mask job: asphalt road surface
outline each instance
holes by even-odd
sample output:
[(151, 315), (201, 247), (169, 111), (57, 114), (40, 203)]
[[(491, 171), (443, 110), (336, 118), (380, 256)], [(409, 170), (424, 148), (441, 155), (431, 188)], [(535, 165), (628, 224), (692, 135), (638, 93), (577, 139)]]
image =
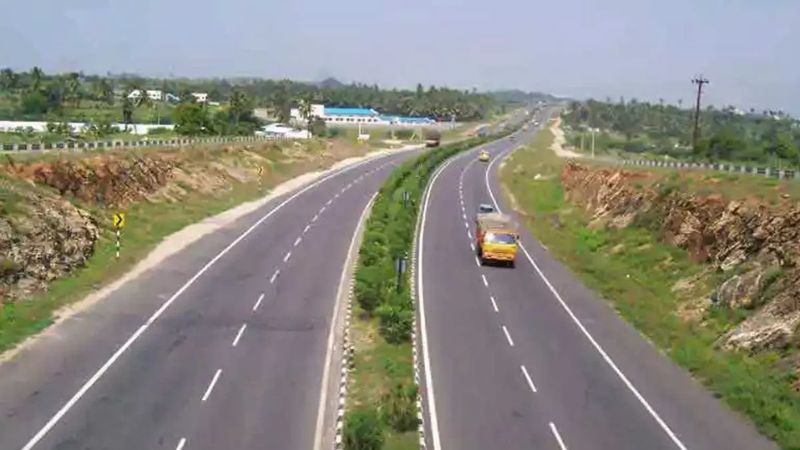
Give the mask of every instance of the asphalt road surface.
[(340, 172), (302, 190), (286, 194), (230, 225), (201, 239), (112, 293), (110, 297), (58, 324), (50, 338), (42, 339), (0, 367), (0, 449), (235, 449), (310, 449), (313, 445), (320, 398), (322, 375), (335, 299), (345, 258), (361, 212), (393, 168), (418, 150), (375, 159)]
[(476, 149), (452, 159), (433, 179), (425, 202), (418, 241), (417, 272), (421, 341), (424, 369), (423, 385), (427, 447), (434, 450), (507, 449), (677, 450), (687, 449), (746, 450), (775, 449), (775, 445), (758, 434), (749, 423), (725, 408), (686, 373), (663, 356), (561, 265), (526, 230), (521, 232), (522, 247), (515, 268), (479, 266), (473, 244), (475, 211), (480, 203), (495, 203), (503, 212), (512, 212), (503, 200), (495, 175), (501, 159), (518, 143), (532, 138), (535, 128), (517, 135), (516, 143), (507, 138), (484, 146), (493, 156), (491, 163), (478, 163)]

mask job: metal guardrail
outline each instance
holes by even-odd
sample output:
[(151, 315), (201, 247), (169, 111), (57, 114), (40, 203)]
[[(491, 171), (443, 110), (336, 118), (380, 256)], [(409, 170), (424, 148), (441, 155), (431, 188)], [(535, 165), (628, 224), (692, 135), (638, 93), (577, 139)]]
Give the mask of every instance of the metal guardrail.
[(159, 139), (137, 140), (121, 140), (74, 142), (42, 143), (24, 143), (4, 144), (0, 145), (0, 151), (13, 152), (32, 152), (60, 150), (77, 151), (96, 149), (142, 148), (159, 147), (177, 147), (201, 144), (219, 144), (239, 142), (258, 142), (279, 139), (281, 137), (253, 136), (232, 136), (230, 137), (217, 137), (186, 139)]
[(754, 167), (741, 164), (717, 163), (698, 163), (677, 161), (637, 160), (622, 160), (618, 161), (623, 165), (682, 169), (695, 170), (711, 170), (732, 173), (738, 173), (780, 179), (800, 179), (800, 170), (790, 169), (783, 169), (766, 167)]

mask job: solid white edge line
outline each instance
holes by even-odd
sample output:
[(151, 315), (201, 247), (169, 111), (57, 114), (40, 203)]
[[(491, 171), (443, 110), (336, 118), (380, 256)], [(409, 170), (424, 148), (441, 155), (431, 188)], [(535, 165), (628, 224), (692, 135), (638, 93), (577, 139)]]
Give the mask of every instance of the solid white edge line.
[(502, 329), (505, 335), (510, 346), (513, 347), (514, 345), (514, 343), (508, 330), (506, 326), (504, 325), (503, 324)]
[(176, 450), (182, 450), (186, 444), (187, 442), (186, 438), (184, 437), (185, 438), (181, 438), (176, 448)]
[(243, 324), (236, 335), (234, 340), (232, 343), (232, 347), (236, 347), (237, 346), (239, 341), (247, 327), (247, 324)]
[(556, 427), (554, 423), (550, 421), (549, 426), (554, 436), (558, 443), (561, 450), (567, 450), (567, 448)]
[(211, 394), (218, 380), (222, 373), (222, 369), (217, 369), (217, 370), (205, 392), (201, 400), (203, 402), (207, 401)]
[(379, 192), (375, 192), (362, 211), (352, 237), (340, 278), (335, 300), (330, 329), (327, 342), (327, 347), (320, 389), (320, 399), (317, 415), (313, 450), (322, 450), (322, 439), (327, 400), (328, 386), (332, 356), (335, 344), (335, 338), (336, 324), (338, 319), (342, 295), (348, 280), (348, 275), (347, 271), (350, 255), (354, 254), (355, 247), (359, 233), (366, 222), (365, 217)]
[(272, 275), (269, 282), (271, 283), (269, 284), (273, 284), (278, 275), (279, 275), (280, 271), (279, 269), (276, 269), (274, 273)]
[[(519, 246), (536, 272), (562, 307), (567, 313), (582, 333), (635, 397), (673, 442), (680, 450), (688, 450), (682, 442), (672, 430), (643, 396), (589, 332), (567, 304), (534, 260), (523, 244), (520, 241)], [(498, 160), (503, 159), (511, 153), (514, 149), (512, 148), (500, 157), (496, 158), (492, 162), (487, 168), (484, 179), (488, 191), (494, 205), (498, 212), (502, 212), (491, 188), (489, 180), (489, 174), (494, 163)]]
[(490, 299), (494, 310), (495, 312), (499, 312), (499, 310), (498, 306), (494, 297), (490, 295)]
[(294, 247), (298, 246), (301, 242), (302, 241), (302, 237), (300, 236), (298, 236), (294, 242), (293, 245)]
[(285, 255), (283, 259), (284, 264), (285, 263), (290, 259), (292, 252), (290, 251), (288, 251)]
[(260, 305), (265, 296), (265, 294), (263, 293), (261, 293), (258, 298), (252, 309), (254, 311), (256, 311)]
[(488, 281), (485, 275), (483, 274), (481, 274), (481, 276), (483, 283), (487, 288), (488, 286)]
[(172, 296), (159, 307), (143, 325), (139, 327), (79, 389), (39, 430), (26, 444), (21, 450), (31, 450), (61, 419), (110, 368), (119, 358), (141, 335), (150, 325), (156, 321), (171, 304), (211, 267), (221, 258), (271, 216), (300, 195), (339, 175), (350, 171), (375, 160), (381, 157), (373, 157), (333, 171), (328, 175), (302, 188), (284, 200), (259, 219), (216, 255), (175, 292)]
[(521, 365), (520, 367), (527, 382), (532, 392), (537, 393), (537, 390), (533, 382), (531, 377), (528, 372), (525, 366)]
[(417, 273), (417, 292), (419, 307), (420, 331), (423, 357), (426, 392), (428, 403), (429, 426), (432, 440), (432, 450), (440, 450), (441, 446), (434, 390), (434, 384), (431, 367), (424, 299), (424, 283), (423, 279), (424, 269), (424, 246), (425, 226), (427, 218), (427, 214), (431, 193), (439, 176), (458, 156), (444, 163), (434, 174), (426, 190), (421, 215), (417, 259), (418, 268)]

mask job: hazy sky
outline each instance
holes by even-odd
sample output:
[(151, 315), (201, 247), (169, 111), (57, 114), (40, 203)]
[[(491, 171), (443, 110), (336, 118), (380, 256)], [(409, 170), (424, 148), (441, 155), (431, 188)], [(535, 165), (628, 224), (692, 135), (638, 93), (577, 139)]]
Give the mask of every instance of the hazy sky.
[(418, 82), (477, 89), (516, 88), (545, 91), (562, 95), (644, 99), (692, 102), (691, 77), (702, 71), (711, 81), (706, 98), (717, 104), (779, 109), (800, 113), (800, 0), (463, 0), (280, 0), (0, 0), (4, 17), (0, 51), (0, 65), (25, 70), (36, 64), (48, 71), (82, 70), (88, 73), (133, 72), (150, 75), (219, 76), (251, 76), (316, 80), (332, 75), (343, 80), (411, 87)]

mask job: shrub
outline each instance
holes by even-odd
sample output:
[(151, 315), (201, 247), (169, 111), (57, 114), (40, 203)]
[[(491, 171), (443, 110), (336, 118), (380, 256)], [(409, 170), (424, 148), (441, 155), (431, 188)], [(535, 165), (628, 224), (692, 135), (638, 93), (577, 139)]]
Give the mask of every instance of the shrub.
[(413, 324), (413, 311), (410, 304), (397, 304), (393, 302), (391, 304), (387, 303), (382, 305), (377, 309), (376, 313), (379, 319), (379, 331), (382, 337), (388, 342), (393, 344), (397, 344), (410, 341)]
[(360, 270), (356, 273), (355, 294), (358, 305), (370, 315), (381, 303), (384, 292), (384, 286), (381, 274), (381, 270), (379, 266), (362, 266)]
[(346, 414), (344, 422), (343, 441), (345, 450), (378, 450), (382, 448), (384, 441), (384, 433), (383, 424), (379, 417), (377, 410), (367, 407), (363, 407), (351, 411)]
[(383, 396), (382, 401), (382, 411), (384, 416), (384, 420), (395, 430), (399, 432), (403, 432), (416, 429), (419, 423), (417, 416), (416, 402), (417, 394), (417, 387), (412, 384), (407, 384), (400, 382), (395, 385), (390, 391)]

